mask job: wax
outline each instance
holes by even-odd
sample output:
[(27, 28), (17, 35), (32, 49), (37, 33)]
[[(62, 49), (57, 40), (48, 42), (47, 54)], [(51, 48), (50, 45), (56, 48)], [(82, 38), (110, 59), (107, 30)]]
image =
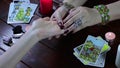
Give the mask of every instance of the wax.
[(116, 36), (115, 33), (111, 32), (107, 32), (105, 35), (106, 40), (109, 42), (114, 40)]
[(44, 15), (50, 15), (52, 12), (53, 5), (53, 1), (51, 0), (40, 0), (40, 13)]

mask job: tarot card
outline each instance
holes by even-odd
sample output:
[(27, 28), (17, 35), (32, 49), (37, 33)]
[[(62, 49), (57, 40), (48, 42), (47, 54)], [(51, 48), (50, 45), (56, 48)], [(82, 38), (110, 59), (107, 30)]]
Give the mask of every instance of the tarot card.
[(89, 66), (103, 67), (105, 66), (106, 53), (103, 54), (100, 54), (100, 57), (99, 55), (98, 59), (95, 64)]
[(85, 61), (79, 57), (79, 54), (83, 46), (83, 44), (80, 45), (74, 48), (74, 51), (76, 52), (72, 53), (76, 56), (77, 59), (81, 61), (84, 65), (87, 65), (88, 63), (89, 62)]
[(36, 4), (26, 3), (11, 3), (10, 6), (8, 17), (7, 23), (9, 24), (16, 23), (29, 23), (29, 22), (31, 19), (37, 7), (37, 5)]
[(19, 10), (17, 12), (16, 17), (15, 15), (14, 19), (15, 22), (24, 23), (29, 23), (29, 22), (31, 19), (37, 7), (37, 5), (36, 4), (22, 3)]
[(15, 15), (17, 10), (18, 10), (20, 5), (19, 4), (16, 8), (15, 6), (13, 2), (11, 3), (10, 4), (8, 16), (8, 23), (11, 22), (13, 22), (13, 19)]
[[(96, 38), (104, 41), (105, 43), (101, 51), (101, 53), (98, 58), (96, 62), (97, 63), (90, 63), (86, 64), (86, 65), (98, 67), (104, 67), (105, 65), (105, 61), (107, 52), (112, 48), (108, 45), (108, 41), (107, 43), (106, 41), (102, 39), (103, 38), (99, 36), (97, 37)], [(84, 62), (85, 64), (85, 61)]]
[(13, 2), (21, 2), (30, 3), (30, 0), (13, 0)]
[(74, 48), (74, 51), (78, 54), (79, 54), (83, 46), (83, 44), (80, 45)]
[(97, 38), (104, 41), (105, 43), (102, 49), (101, 53), (104, 54), (102, 53), (107, 53), (111, 48), (108, 43), (107, 41), (103, 40), (101, 36), (98, 36)]
[(11, 22), (15, 22), (13, 21), (15, 16), (21, 5), (21, 3), (15, 3), (14, 2), (10, 3), (10, 4), (8, 16), (8, 23)]
[(80, 61), (85, 65), (86, 65), (90, 62), (87, 61), (82, 60), (84, 59), (79, 58), (79, 54), (76, 52), (74, 52), (73, 55)]
[(101, 52), (98, 57), (95, 63), (92, 63), (83, 59), (79, 56), (79, 54), (81, 51), (84, 45), (85, 44), (82, 44), (74, 48), (74, 51), (76, 52), (72, 53), (76, 56), (76, 58), (79, 60), (85, 65), (93, 66), (98, 67), (104, 67), (105, 65), (106, 53), (110, 50), (110, 46), (109, 46), (107, 41), (106, 43), (106, 41), (102, 39), (103, 38), (99, 36), (97, 37), (93, 37), (99, 40), (101, 40), (105, 43), (104, 44), (102, 48)]
[(96, 63), (96, 62), (98, 58), (105, 43), (103, 40), (100, 40), (95, 37), (94, 37), (90, 35), (89, 35), (86, 40), (79, 55), (79, 58), (83, 59), (85, 63), (86, 62), (90, 62), (87, 64), (92, 64)]

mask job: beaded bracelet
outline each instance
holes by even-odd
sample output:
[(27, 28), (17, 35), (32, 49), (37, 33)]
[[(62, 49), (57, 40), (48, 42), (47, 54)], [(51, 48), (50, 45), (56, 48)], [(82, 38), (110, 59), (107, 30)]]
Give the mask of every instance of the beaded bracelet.
[(102, 19), (102, 24), (104, 25), (110, 20), (110, 16), (108, 15), (109, 11), (110, 10), (106, 7), (108, 6), (102, 5), (97, 5), (99, 6), (94, 6), (94, 8), (96, 8), (100, 14)]
[(73, 8), (74, 8), (74, 6), (70, 4), (69, 4), (66, 2), (62, 4), (69, 10)]

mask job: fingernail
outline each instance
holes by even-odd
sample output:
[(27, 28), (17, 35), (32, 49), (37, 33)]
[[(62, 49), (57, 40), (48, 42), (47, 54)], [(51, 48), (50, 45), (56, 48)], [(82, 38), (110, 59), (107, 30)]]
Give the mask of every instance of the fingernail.
[(62, 34), (65, 36), (67, 36), (67, 34)]
[(60, 29), (64, 29), (64, 24), (63, 26), (62, 22), (59, 22), (58, 24), (60, 28)]
[(61, 25), (60, 28), (63, 29), (64, 29), (64, 25)]
[(69, 33), (69, 30), (67, 30), (63, 33), (65, 34)]

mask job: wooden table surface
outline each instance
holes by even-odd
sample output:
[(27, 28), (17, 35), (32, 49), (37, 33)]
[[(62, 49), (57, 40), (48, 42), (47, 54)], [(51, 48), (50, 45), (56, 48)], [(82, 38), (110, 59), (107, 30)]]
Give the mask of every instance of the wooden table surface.
[[(83, 43), (85, 43), (84, 42), (88, 35), (99, 36), (100, 36), (105, 39), (104, 35), (105, 35), (106, 32), (111, 31), (115, 33), (116, 35), (116, 36), (115, 40), (111, 43), (110, 42), (111, 49), (107, 54), (106, 62), (105, 64), (105, 68), (116, 68), (115, 65), (115, 61), (118, 44), (120, 43), (120, 20), (116, 20), (111, 22), (110, 22), (107, 24), (103, 26), (104, 25), (97, 25), (91, 26), (81, 30), (78, 32), (74, 34), (67, 34), (69, 35), (65, 37), (63, 36), (58, 39), (54, 38), (51, 40), (45, 39), (41, 41), (40, 41), (35, 45), (34, 46), (21, 60), (17, 65), (16, 68), (96, 68), (94, 67), (86, 66), (81, 63), (73, 54), (73, 48)], [(0, 55), (1, 55), (8, 49), (2, 48), (6, 45), (1, 44), (2, 38), (4, 36), (11, 37), (13, 33), (12, 32), (13, 27), (18, 26), (16, 25), (21, 25), (23, 27), (23, 31), (28, 24), (16, 24), (8, 25), (7, 22), (7, 18), (9, 9), (9, 5), (12, 0), (0, 0)], [(106, 4), (111, 3), (117, 0), (90, 0), (83, 6), (92, 7), (95, 5), (102, 4)], [(36, 12), (30, 23), (30, 24), (36, 19), (41, 17), (42, 16), (39, 12), (39, 7), (38, 7)], [(57, 2), (58, 3), (59, 3), (63, 0), (54, 0), (54, 6), (58, 6)], [(32, 3), (35, 3), (39, 5), (39, 0), (31, 0)]]

